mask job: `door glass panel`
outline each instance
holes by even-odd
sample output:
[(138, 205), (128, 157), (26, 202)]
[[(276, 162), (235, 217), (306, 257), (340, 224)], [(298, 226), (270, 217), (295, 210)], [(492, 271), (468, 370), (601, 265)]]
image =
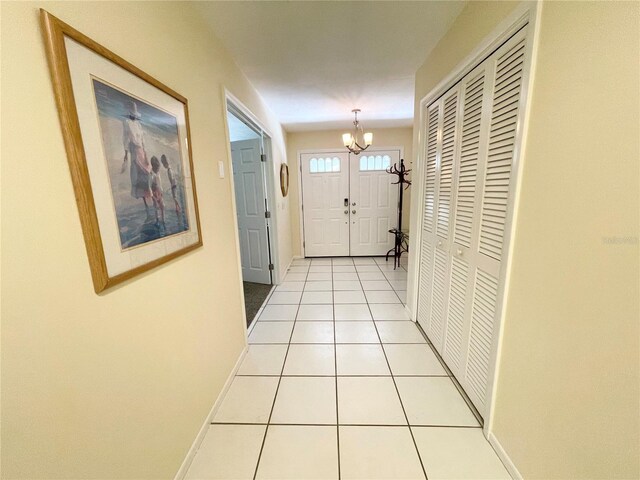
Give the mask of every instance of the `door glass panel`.
[(385, 170), (389, 168), (391, 163), (391, 159), (389, 155), (385, 155), (367, 156), (365, 155), (360, 158), (359, 167), (359, 171), (380, 171)]
[(316, 157), (309, 159), (309, 172), (314, 174), (318, 173), (322, 173), (341, 172), (341, 160), (339, 157), (315, 158)]

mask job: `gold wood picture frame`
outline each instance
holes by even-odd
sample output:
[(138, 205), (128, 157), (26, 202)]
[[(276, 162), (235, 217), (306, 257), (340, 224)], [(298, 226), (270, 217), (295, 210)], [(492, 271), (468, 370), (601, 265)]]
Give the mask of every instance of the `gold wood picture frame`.
[(191, 147), (187, 99), (130, 63), (44, 10), (40, 10), (41, 23), (52, 82), (94, 286), (97, 293), (202, 246), (202, 241)]
[(281, 192), (284, 198), (287, 196), (289, 187), (289, 169), (287, 163), (282, 163), (280, 169), (280, 180)]

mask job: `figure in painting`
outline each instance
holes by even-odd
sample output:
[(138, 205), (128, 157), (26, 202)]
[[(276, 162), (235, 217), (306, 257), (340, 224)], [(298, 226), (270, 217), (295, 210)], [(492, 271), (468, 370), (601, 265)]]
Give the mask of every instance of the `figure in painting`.
[(167, 171), (168, 178), (170, 183), (172, 195), (175, 205), (176, 214), (181, 214), (181, 208), (177, 196), (177, 182), (173, 172), (166, 155), (161, 155), (161, 160), (162, 164)]
[(132, 197), (143, 200), (148, 219), (150, 217), (149, 206), (148, 202), (151, 197), (150, 179), (151, 169), (151, 165), (147, 157), (144, 140), (144, 132), (140, 121), (141, 117), (135, 102), (131, 101), (129, 105), (129, 112), (123, 121), (123, 142), (125, 153), (121, 173), (124, 173), (129, 157), (131, 157), (130, 175), (131, 179), (131, 193)]
[(160, 162), (155, 156), (151, 156), (151, 166), (152, 170), (150, 178), (151, 198), (152, 196), (153, 204), (155, 209), (156, 225), (162, 229), (165, 224), (164, 206), (162, 184), (159, 172), (160, 170)]

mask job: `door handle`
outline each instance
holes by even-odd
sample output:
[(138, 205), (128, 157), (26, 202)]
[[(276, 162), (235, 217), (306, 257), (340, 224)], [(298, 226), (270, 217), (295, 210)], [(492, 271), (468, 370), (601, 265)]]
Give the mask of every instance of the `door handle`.
[(354, 202), (353, 201), (352, 206), (356, 206), (356, 202)]
[(356, 214), (356, 210), (354, 210), (356, 209), (352, 210), (352, 214)]
[(349, 213), (348, 209), (346, 210), (344, 210), (344, 214), (348, 214)]

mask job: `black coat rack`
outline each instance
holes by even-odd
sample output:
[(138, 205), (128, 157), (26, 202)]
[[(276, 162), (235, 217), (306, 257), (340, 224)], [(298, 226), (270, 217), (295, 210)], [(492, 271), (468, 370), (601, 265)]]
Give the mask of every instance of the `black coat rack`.
[(397, 175), (398, 180), (391, 184), (399, 184), (399, 190), (398, 217), (397, 227), (388, 231), (394, 235), (394, 247), (388, 251), (385, 258), (388, 262), (389, 255), (393, 253), (394, 261), (394, 271), (400, 264), (400, 260), (402, 253), (408, 252), (408, 234), (402, 231), (403, 191), (407, 189), (412, 183), (406, 178), (411, 170), (407, 170), (404, 165), (404, 160), (400, 158), (400, 168), (395, 164), (386, 170), (387, 174)]

